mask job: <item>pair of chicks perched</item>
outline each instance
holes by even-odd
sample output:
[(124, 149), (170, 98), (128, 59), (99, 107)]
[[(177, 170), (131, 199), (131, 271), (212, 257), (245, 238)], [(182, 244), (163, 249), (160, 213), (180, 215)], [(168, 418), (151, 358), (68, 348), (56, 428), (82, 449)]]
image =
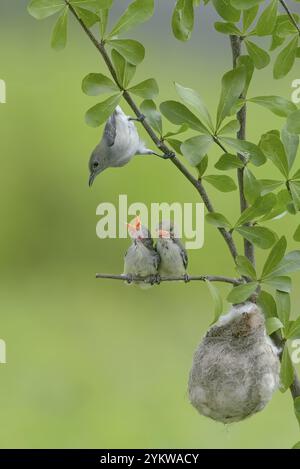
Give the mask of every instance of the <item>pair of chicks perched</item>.
[(186, 250), (176, 235), (174, 227), (171, 222), (162, 222), (159, 227), (158, 232), (159, 237), (155, 246), (149, 230), (142, 225), (138, 216), (132, 224), (128, 224), (128, 228), (132, 243), (125, 255), (124, 262), (124, 274), (130, 277), (140, 277), (149, 279), (148, 283), (141, 281), (135, 281), (140, 287), (146, 287), (155, 283), (159, 283), (161, 277), (169, 276), (174, 277), (187, 277), (186, 271), (188, 263), (188, 258)]

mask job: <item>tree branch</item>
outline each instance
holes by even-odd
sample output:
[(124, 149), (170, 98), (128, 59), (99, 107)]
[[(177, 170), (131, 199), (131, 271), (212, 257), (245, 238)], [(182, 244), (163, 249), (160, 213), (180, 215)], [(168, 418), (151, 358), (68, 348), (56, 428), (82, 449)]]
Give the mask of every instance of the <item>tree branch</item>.
[(292, 23), (295, 27), (299, 34), (300, 36), (300, 28), (295, 19), (284, 0), (279, 0), (281, 4), (287, 13)]
[[(244, 283), (243, 279), (239, 279), (221, 276), (201, 275), (203, 276), (191, 276), (187, 275), (187, 276), (158, 277), (156, 283), (166, 282), (181, 281), (187, 283), (193, 281), (206, 281), (215, 282), (228, 283), (237, 286)], [(105, 274), (97, 273), (96, 276), (97, 279), (102, 279), (119, 280), (126, 281), (129, 283), (136, 281), (152, 284), (150, 283), (155, 283), (155, 281), (153, 282), (153, 276), (141, 277), (122, 274), (121, 275)]]
[[(142, 118), (141, 123), (148, 134), (156, 146), (167, 156), (173, 155), (169, 159), (178, 169), (191, 183), (194, 186), (201, 197), (207, 209), (210, 213), (214, 211), (212, 204), (204, 187), (201, 181), (196, 179), (180, 161), (168, 146), (166, 146), (156, 134), (148, 123), (146, 119), (142, 119), (143, 115), (128, 91), (123, 89), (122, 85), (119, 83), (117, 75), (109, 56), (106, 51), (104, 43), (97, 40), (93, 34), (77, 14), (72, 5), (66, 0), (65, 2), (74, 16), (90, 39), (101, 55), (105, 62), (110, 72), (110, 73), (116, 84), (123, 93), (124, 98), (135, 114), (137, 118)], [(223, 228), (218, 228), (225, 241), (234, 260), (237, 258), (237, 250), (231, 233)]]
[[(245, 197), (244, 186), (244, 168), (237, 168), (237, 175), (240, 197), (240, 208), (242, 214), (248, 207), (248, 205)], [(246, 140), (246, 128), (247, 108), (245, 104), (237, 114), (237, 119), (240, 125), (240, 129), (237, 134), (237, 138), (240, 140)], [(241, 55), (241, 48), (242, 40), (240, 37), (233, 35), (230, 36), (233, 60), (233, 65), (235, 69), (237, 66), (238, 59)], [(244, 249), (245, 255), (255, 267), (255, 262), (254, 247), (252, 243), (245, 239), (244, 240)], [(245, 162), (245, 158), (242, 154), (238, 154), (239, 157), (244, 164)], [(241, 97), (242, 99), (246, 99), (246, 93), (243, 93)]]

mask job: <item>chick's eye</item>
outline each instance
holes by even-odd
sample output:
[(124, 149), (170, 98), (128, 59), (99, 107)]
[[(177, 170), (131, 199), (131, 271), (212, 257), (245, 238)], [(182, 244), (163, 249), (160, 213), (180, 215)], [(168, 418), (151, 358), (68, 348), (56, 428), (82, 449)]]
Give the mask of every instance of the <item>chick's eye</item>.
[(94, 162), (93, 165), (94, 168), (96, 168), (100, 165), (99, 164), (98, 162)]

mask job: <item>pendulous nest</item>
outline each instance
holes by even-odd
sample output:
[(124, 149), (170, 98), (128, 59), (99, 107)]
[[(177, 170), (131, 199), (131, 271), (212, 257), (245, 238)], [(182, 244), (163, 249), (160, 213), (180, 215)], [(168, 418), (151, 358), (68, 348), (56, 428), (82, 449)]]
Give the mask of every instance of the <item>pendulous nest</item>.
[(247, 303), (232, 307), (227, 315), (221, 316), (218, 322), (210, 328), (195, 353), (189, 379), (189, 396), (191, 403), (201, 414), (220, 422), (227, 423), (240, 421), (262, 410), (271, 399), (272, 395), (279, 385), (279, 376), (280, 364), (278, 356), (278, 351), (266, 333), (264, 317), (257, 305), (253, 303)]

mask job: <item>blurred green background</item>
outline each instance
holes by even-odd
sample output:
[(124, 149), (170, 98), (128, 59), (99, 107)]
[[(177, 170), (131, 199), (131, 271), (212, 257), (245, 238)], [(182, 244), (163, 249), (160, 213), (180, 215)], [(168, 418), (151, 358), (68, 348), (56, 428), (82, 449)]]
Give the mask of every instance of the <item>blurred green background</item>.
[[(0, 447), (5, 448), (77, 447), (234, 448), (290, 447), (300, 438), (290, 396), (277, 393), (265, 411), (244, 422), (225, 427), (198, 415), (188, 402), (187, 381), (194, 350), (212, 320), (212, 302), (204, 284), (166, 284), (144, 292), (117, 282), (95, 280), (95, 272), (121, 273), (128, 240), (98, 240), (95, 233), (97, 204), (106, 201), (116, 203), (120, 194), (128, 194), (128, 202), (198, 202), (197, 193), (171, 164), (157, 158), (137, 158), (121, 170), (107, 170), (89, 190), (87, 164), (91, 151), (99, 139), (102, 130), (89, 128), (84, 122), (84, 112), (97, 101), (81, 93), (81, 80), (89, 72), (107, 72), (97, 53), (77, 25), (72, 21), (67, 49), (59, 54), (51, 50), (49, 44), (53, 19), (37, 22), (26, 13), (26, 1), (0, 0), (0, 77), (7, 83), (7, 104), (0, 105), (1, 199), (1, 291), (0, 337), (7, 343), (7, 365), (0, 365)], [(170, 30), (170, 18), (174, 0), (156, 0), (156, 14), (150, 22), (127, 35), (142, 41), (148, 53), (137, 73), (137, 80), (155, 76), (160, 86), (160, 101), (175, 97), (173, 80), (194, 88), (202, 94), (211, 110), (217, 107), (221, 75), (232, 66), (228, 38), (213, 31), (214, 12), (209, 8), (200, 10), (192, 41), (186, 45), (175, 41)], [(205, 248), (190, 252), (190, 272), (196, 274), (235, 274), (223, 240), (214, 228), (205, 225)], [(285, 80), (274, 82), (271, 67), (264, 71), (257, 72), (250, 91), (251, 96), (276, 94), (290, 98), (292, 80), (300, 77), (300, 70), (295, 68)], [(260, 133), (282, 125), (284, 121), (253, 105), (249, 111), (248, 138), (257, 143)], [(217, 209), (233, 220), (238, 216), (238, 194), (224, 195), (208, 187)], [(286, 218), (270, 226), (291, 239), (297, 223), (296, 218)], [(295, 277), (293, 300), (295, 314), (299, 314), (299, 277)], [(256, 173), (263, 177), (279, 177), (274, 168), (269, 165)], [(128, 2), (116, 0), (112, 18), (116, 19)], [(217, 149), (210, 154), (211, 168), (219, 154)], [(266, 253), (258, 251), (258, 265), (263, 262)], [(225, 297), (229, 287), (221, 287)]]

